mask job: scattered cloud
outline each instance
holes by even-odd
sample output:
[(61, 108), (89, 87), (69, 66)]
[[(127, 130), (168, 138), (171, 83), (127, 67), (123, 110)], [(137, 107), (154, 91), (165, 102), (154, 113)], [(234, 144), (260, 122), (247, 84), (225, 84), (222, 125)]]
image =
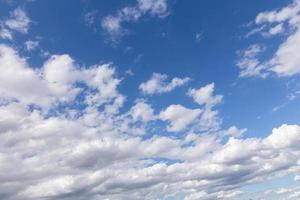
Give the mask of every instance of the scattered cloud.
[(128, 32), (123, 26), (125, 24), (123, 23), (136, 22), (141, 19), (141, 17), (148, 15), (151, 17), (159, 18), (163, 18), (167, 16), (169, 12), (168, 11), (168, 7), (167, 0), (137, 0), (137, 5), (135, 6), (131, 6), (125, 7), (121, 9), (114, 15), (109, 15), (103, 18), (102, 21), (102, 27), (105, 32), (110, 36), (111, 41), (116, 42), (124, 35)]
[(209, 84), (206, 85), (206, 86), (196, 89), (190, 89), (187, 94), (193, 98), (195, 102), (199, 104), (200, 105), (204, 105), (208, 107), (212, 107), (222, 102), (223, 96), (221, 95), (216, 95), (212, 94), (214, 93), (215, 84), (213, 83)]
[(198, 124), (197, 129), (205, 131), (216, 131), (220, 128), (221, 120), (218, 115), (218, 111), (213, 109), (215, 108), (213, 107), (221, 103), (223, 99), (223, 95), (214, 95), (215, 83), (211, 83), (197, 89), (193, 88), (188, 90), (187, 95), (191, 97), (192, 97), (195, 102), (200, 105), (204, 106), (204, 108), (203, 112), (201, 116), (201, 119)]
[[(283, 41), (278, 47), (274, 54), (267, 60), (259, 60), (255, 57), (259, 53), (261, 53), (260, 49), (255, 48), (258, 50), (256, 55), (252, 57), (242, 57), (242, 58), (238, 65), (241, 69), (241, 76), (260, 76), (265, 77), (270, 74), (274, 73), (279, 76), (292, 76), (300, 73), (300, 60), (298, 55), (300, 44), (300, 0), (294, 0), (292, 3), (278, 10), (263, 12), (258, 14), (255, 20), (255, 24), (260, 27), (255, 29), (250, 33), (260, 33), (264, 36), (272, 37), (273, 36), (277, 36), (282, 34), (287, 35)], [(251, 45), (248, 49), (252, 49), (255, 45)]]
[(10, 15), (10, 18), (8, 19), (4, 22), (5, 24), (9, 29), (17, 31), (21, 33), (27, 33), (30, 25), (31, 21), (24, 10), (20, 8), (16, 8)]
[(204, 36), (203, 37), (203, 32), (198, 32), (195, 34), (195, 38), (196, 42), (198, 42), (202, 41), (202, 40)]
[(174, 78), (169, 82), (167, 82), (168, 76), (165, 74), (153, 73), (151, 77), (148, 81), (145, 82), (140, 84), (139, 88), (144, 94), (151, 95), (158, 93), (164, 93), (169, 92), (180, 86), (184, 85), (190, 81), (191, 79), (187, 77), (181, 78), (176, 77)]
[(240, 52), (240, 55), (241, 57), (237, 64), (237, 65), (240, 69), (241, 70), (239, 76), (241, 77), (260, 76), (265, 77), (266, 75), (265, 71), (264, 71), (266, 67), (261, 63), (259, 59), (259, 55), (260, 55), (264, 52), (265, 48), (262, 46), (258, 44), (254, 44), (250, 46), (247, 49), (242, 52)]
[(25, 34), (28, 32), (30, 25), (31, 21), (24, 10), (20, 8), (16, 8), (16, 9), (11, 12), (10, 11), (10, 16), (8, 19), (0, 21), (0, 37), (3, 39), (13, 40), (13, 33), (11, 32), (15, 31), (20, 33)]
[(86, 25), (91, 26), (95, 24), (95, 22), (97, 15), (98, 11), (97, 10), (93, 10), (93, 11), (88, 12), (84, 14), (84, 20), (86, 24)]
[(134, 121), (140, 121), (147, 122), (155, 119), (157, 117), (154, 115), (154, 111), (153, 108), (149, 105), (143, 100), (140, 100), (131, 108), (130, 113)]
[(169, 121), (170, 122), (170, 126), (167, 127), (167, 130), (171, 132), (176, 132), (180, 131), (184, 129), (198, 117), (202, 111), (200, 110), (202, 109), (189, 109), (184, 107), (180, 105), (171, 105), (164, 110), (160, 112), (159, 117), (161, 119), (165, 121)]
[(37, 41), (29, 40), (25, 42), (25, 46), (28, 51), (31, 51), (35, 49), (39, 46), (39, 41)]
[(0, 30), (0, 36), (2, 39), (6, 39), (11, 40), (13, 39), (12, 33), (7, 29), (2, 27)]

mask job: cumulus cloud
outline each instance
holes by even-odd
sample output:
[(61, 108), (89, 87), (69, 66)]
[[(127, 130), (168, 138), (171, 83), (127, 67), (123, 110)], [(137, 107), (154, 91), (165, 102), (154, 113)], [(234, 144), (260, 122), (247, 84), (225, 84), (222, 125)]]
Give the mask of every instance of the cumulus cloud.
[(198, 89), (190, 89), (187, 94), (193, 98), (195, 102), (196, 102), (200, 105), (204, 105), (208, 107), (212, 107), (218, 104), (222, 101), (223, 96), (221, 95), (216, 95), (212, 94), (214, 93), (215, 84), (213, 83), (209, 84), (207, 84), (207, 85)]
[[(197, 124), (203, 121), (202, 115), (214, 112), (213, 108), (222, 101), (222, 96), (214, 94), (214, 84), (209, 84), (189, 92), (200, 108), (191, 109), (181, 105), (172, 104), (155, 115), (156, 111), (149, 103), (142, 99), (138, 99), (130, 106), (122, 107), (126, 97), (117, 90), (123, 79), (118, 77), (114, 67), (108, 64), (89, 66), (80, 66), (68, 55), (53, 55), (39, 68), (31, 68), (25, 59), (12, 47), (1, 44), (0, 49), (0, 125), (0, 194), (2, 198), (14, 200), (57, 199), (72, 199), (76, 200), (87, 199), (141, 199), (178, 198), (206, 200), (240, 198), (243, 194), (243, 186), (262, 182), (279, 177), (300, 174), (300, 126), (285, 124), (273, 129), (269, 135), (263, 138), (256, 137), (248, 138), (236, 137), (244, 131), (234, 127), (219, 131), (215, 134), (199, 132)], [(182, 131), (176, 136), (168, 133), (162, 134), (160, 129), (155, 129), (156, 134), (146, 135), (131, 134), (142, 125), (158, 125), (152, 123), (157, 123), (171, 131)], [(293, 199), (298, 199), (299, 189), (296, 188), (287, 193)], [(218, 132), (229, 132), (223, 138)]]
[(28, 51), (31, 51), (35, 49), (39, 46), (39, 41), (37, 41), (29, 40), (25, 42), (25, 46)]
[(0, 30), (0, 37), (4, 39), (12, 40), (13, 38), (11, 31), (10, 31), (7, 29), (2, 27)]
[(84, 83), (92, 88), (99, 90), (98, 94), (92, 98), (87, 97), (87, 101), (91, 103), (97, 101), (97, 104), (100, 104), (118, 96), (116, 88), (120, 81), (119, 79), (113, 79), (114, 69), (109, 67), (109, 65), (96, 66), (88, 69), (79, 69), (72, 59), (69, 55), (53, 55), (46, 61), (41, 69), (35, 70), (28, 66), (25, 59), (19, 56), (17, 52), (12, 48), (6, 45), (0, 45), (0, 67), (1, 71), (0, 80), (0, 93), (2, 97), (18, 100), (26, 104), (34, 104), (44, 108), (49, 108), (51, 105), (63, 102), (72, 101), (81, 90), (81, 88), (74, 85), (80, 82)]
[(5, 25), (9, 28), (16, 31), (23, 33), (27, 33), (29, 28), (29, 25), (31, 21), (28, 17), (26, 13), (23, 9), (19, 8), (17, 8), (10, 14), (10, 18), (5, 21)]
[(150, 121), (151, 120), (155, 119), (155, 117), (153, 108), (144, 101), (142, 100), (140, 100), (131, 108), (130, 113), (134, 121), (138, 121), (140, 120), (146, 122)]
[(167, 130), (173, 132), (181, 131), (182, 130), (194, 120), (198, 117), (201, 112), (201, 110), (199, 109), (189, 109), (184, 107), (180, 105), (170, 105), (170, 106), (165, 109), (166, 110), (161, 111), (159, 115), (160, 119), (161, 119), (165, 121), (169, 121), (170, 122), (170, 126), (167, 127)]
[(190, 81), (190, 78), (186, 77), (184, 78), (180, 78), (176, 77), (172, 79), (169, 83), (167, 82), (168, 76), (165, 74), (153, 73), (151, 77), (148, 81), (145, 82), (140, 84), (139, 89), (145, 94), (152, 95), (158, 93), (164, 93), (169, 92), (180, 86), (184, 85)]
[(214, 131), (218, 130), (221, 123), (221, 120), (218, 115), (218, 111), (214, 109), (214, 107), (222, 102), (223, 96), (221, 95), (216, 95), (214, 94), (215, 84), (211, 83), (197, 89), (193, 88), (189, 89), (187, 93), (188, 96), (192, 97), (197, 104), (204, 106), (204, 108), (203, 112), (201, 116), (201, 119), (198, 124), (198, 129), (207, 131), (210, 130), (214, 130)]
[(122, 25), (126, 22), (136, 22), (143, 16), (150, 15), (148, 16), (154, 17), (163, 18), (168, 15), (168, 7), (167, 0), (137, 0), (137, 5), (135, 6), (131, 6), (125, 7), (120, 10), (114, 15), (109, 15), (103, 18), (102, 23), (102, 28), (109, 34), (110, 38), (113, 42), (117, 42), (127, 31)]
[[(251, 57), (243, 56), (240, 62), (237, 63), (241, 70), (240, 76), (262, 76), (264, 77), (270, 74), (274, 73), (279, 76), (292, 76), (300, 73), (300, 62), (298, 54), (300, 45), (300, 0), (294, 0), (292, 3), (280, 9), (276, 10), (263, 12), (258, 14), (255, 20), (255, 24), (260, 27), (255, 32), (261, 33), (266, 36), (272, 37), (273, 36), (278, 36), (281, 32), (285, 35), (282, 43), (278, 47), (274, 54), (267, 60), (260, 60), (257, 58), (257, 54), (261, 53), (261, 49), (256, 48), (256, 54)], [(254, 47), (258, 47), (252, 45), (245, 51), (248, 51)]]
[(13, 38), (13, 33), (11, 32), (15, 31), (20, 33), (25, 34), (28, 32), (30, 25), (31, 21), (24, 9), (18, 8), (16, 8), (16, 9), (11, 12), (10, 11), (10, 16), (6, 20), (0, 21), (0, 37), (4, 39), (12, 40)]

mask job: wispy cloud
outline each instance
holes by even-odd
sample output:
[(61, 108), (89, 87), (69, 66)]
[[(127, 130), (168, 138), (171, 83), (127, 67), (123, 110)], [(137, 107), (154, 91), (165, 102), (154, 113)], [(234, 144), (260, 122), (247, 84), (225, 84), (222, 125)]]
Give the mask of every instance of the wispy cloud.
[(147, 15), (151, 17), (162, 18), (166, 17), (169, 14), (167, 0), (137, 0), (137, 5), (135, 6), (124, 7), (115, 14), (104, 17), (102, 21), (102, 27), (104, 31), (108, 34), (111, 40), (111, 41), (116, 42), (123, 36), (128, 32), (126, 28), (123, 27), (124, 23), (135, 22), (136, 22), (142, 17)]

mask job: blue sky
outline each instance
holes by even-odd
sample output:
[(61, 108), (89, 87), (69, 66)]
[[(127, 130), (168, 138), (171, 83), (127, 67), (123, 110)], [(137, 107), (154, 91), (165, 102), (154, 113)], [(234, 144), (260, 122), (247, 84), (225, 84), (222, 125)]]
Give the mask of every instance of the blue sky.
[[(68, 1), (22, 1), (0, 0), (0, 168), (2, 172), (0, 178), (0, 199), (185, 199), (298, 199), (300, 195), (299, 181), (300, 171), (300, 111), (300, 15), (300, 0), (246, 1), (231, 0), (227, 1), (132, 0), (120, 1), (96, 1), (90, 0)], [(15, 165), (23, 167), (21, 171), (16, 170)]]

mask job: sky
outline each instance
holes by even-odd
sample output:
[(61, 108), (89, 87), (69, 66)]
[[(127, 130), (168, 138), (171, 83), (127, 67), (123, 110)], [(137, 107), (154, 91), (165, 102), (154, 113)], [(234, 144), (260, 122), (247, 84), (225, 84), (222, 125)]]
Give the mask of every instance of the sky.
[(300, 0), (230, 0), (226, 1), (208, 0), (197, 1), (163, 0), (117, 0), (107, 1), (85, 0), (70, 1), (64, 0), (0, 0), (0, 200), (145, 200), (251, 200), (298, 200), (300, 196)]

